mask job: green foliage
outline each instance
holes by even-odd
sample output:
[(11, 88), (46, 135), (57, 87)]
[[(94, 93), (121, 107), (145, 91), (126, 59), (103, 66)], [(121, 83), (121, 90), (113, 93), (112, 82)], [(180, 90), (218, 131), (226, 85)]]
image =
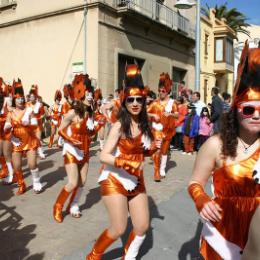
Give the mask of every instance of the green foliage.
[[(251, 25), (247, 23), (248, 19), (245, 15), (237, 10), (237, 8), (233, 8), (229, 9), (227, 7), (227, 2), (223, 5), (218, 6), (217, 3), (214, 8), (216, 11), (216, 18), (221, 19), (221, 18), (225, 18), (229, 27), (233, 29), (236, 33), (240, 32), (250, 36), (250, 34), (248, 30), (245, 29)], [(208, 4), (206, 4), (206, 7), (202, 7), (201, 9), (201, 13), (206, 16), (209, 17), (210, 13), (210, 8)]]

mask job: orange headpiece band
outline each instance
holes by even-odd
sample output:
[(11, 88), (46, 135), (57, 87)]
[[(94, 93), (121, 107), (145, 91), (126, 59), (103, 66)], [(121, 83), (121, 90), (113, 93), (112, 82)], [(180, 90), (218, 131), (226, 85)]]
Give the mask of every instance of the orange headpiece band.
[(55, 102), (57, 99), (60, 100), (62, 99), (62, 94), (60, 90), (56, 90), (54, 100)]
[(124, 84), (125, 84), (123, 89), (124, 90), (120, 92), (120, 99), (121, 103), (129, 96), (141, 96), (145, 97), (147, 94), (147, 90), (144, 86), (140, 69), (139, 68), (136, 64), (126, 65), (126, 70)]
[(237, 74), (237, 78), (234, 90), (232, 107), (234, 108), (238, 104), (242, 102), (249, 101), (260, 100), (260, 48), (256, 48), (250, 49), (247, 40), (241, 55), (240, 62), (238, 66)]

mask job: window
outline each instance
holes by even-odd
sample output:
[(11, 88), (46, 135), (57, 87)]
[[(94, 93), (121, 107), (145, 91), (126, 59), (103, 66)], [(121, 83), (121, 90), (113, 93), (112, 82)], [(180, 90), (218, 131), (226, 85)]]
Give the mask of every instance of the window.
[(208, 55), (208, 50), (209, 36), (208, 34), (205, 34), (204, 50), (204, 54), (207, 55)]
[(208, 80), (206, 79), (204, 79), (204, 102), (206, 103), (207, 102), (208, 88)]
[(233, 55), (233, 41), (230, 39), (226, 39), (226, 63), (230, 65), (233, 65), (234, 60)]
[(215, 41), (215, 62), (225, 62), (230, 65), (233, 65), (234, 61), (233, 46), (233, 40), (229, 38), (216, 38)]
[(218, 62), (223, 62), (224, 60), (224, 39), (222, 38), (219, 38), (215, 39), (215, 61)]

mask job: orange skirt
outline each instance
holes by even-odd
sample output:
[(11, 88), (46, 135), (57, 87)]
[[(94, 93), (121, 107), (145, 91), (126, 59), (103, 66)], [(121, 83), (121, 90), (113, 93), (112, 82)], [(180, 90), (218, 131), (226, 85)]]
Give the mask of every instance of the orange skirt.
[(67, 153), (63, 156), (64, 158), (64, 162), (65, 166), (67, 164), (79, 164), (81, 165), (89, 162), (89, 154), (84, 154), (84, 156), (82, 160), (81, 161), (77, 160), (75, 156), (74, 156), (68, 152), (65, 152)]
[(119, 194), (121, 194), (127, 197), (130, 199), (136, 196), (141, 193), (146, 193), (145, 185), (144, 182), (144, 178), (141, 174), (138, 185), (135, 190), (131, 192), (127, 191), (119, 181), (114, 177), (110, 174), (106, 180), (100, 182), (101, 190), (101, 195), (104, 196)]

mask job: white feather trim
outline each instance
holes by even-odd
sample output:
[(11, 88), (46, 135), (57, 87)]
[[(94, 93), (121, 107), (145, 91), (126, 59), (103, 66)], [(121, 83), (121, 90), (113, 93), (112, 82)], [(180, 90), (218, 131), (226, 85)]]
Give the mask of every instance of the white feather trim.
[(84, 156), (84, 151), (79, 149), (68, 142), (66, 141), (64, 141), (63, 150), (63, 157), (68, 151), (71, 154), (79, 161), (83, 160)]
[(169, 100), (165, 108), (165, 112), (170, 113), (172, 112), (172, 108), (174, 103), (174, 100), (173, 99), (169, 99)]
[(253, 169), (253, 179), (254, 179), (256, 183), (260, 184), (260, 157), (259, 157)]
[(86, 121), (86, 125), (89, 130), (93, 130), (95, 126), (92, 118), (88, 118), (87, 123)]
[(8, 129), (12, 128), (12, 124), (10, 122), (6, 122), (4, 126), (4, 131), (8, 130)]
[(161, 123), (157, 123), (153, 122), (152, 124), (152, 128), (153, 128), (158, 131), (162, 131), (163, 129), (163, 125)]
[(58, 112), (61, 113), (62, 111), (62, 104), (60, 104), (58, 108)]
[(35, 106), (34, 104), (33, 112), (36, 114), (40, 113), (39, 112), (40, 106), (41, 108), (41, 103), (40, 102), (36, 102)]
[(30, 121), (31, 125), (37, 125), (38, 123), (36, 118), (31, 118), (31, 123)]
[(27, 107), (29, 108), (26, 108), (24, 115), (23, 114), (22, 121), (21, 119), (23, 125), (29, 125), (30, 121), (30, 116), (32, 112), (33, 111), (31, 107)]
[(145, 150), (149, 150), (151, 147), (151, 140), (147, 135), (143, 134), (141, 140), (142, 143)]
[(221, 234), (210, 222), (206, 222), (203, 227), (201, 235), (208, 243), (221, 257), (222, 258), (226, 260), (239, 260), (241, 259), (241, 255), (240, 253), (242, 250), (239, 246), (225, 239)]

